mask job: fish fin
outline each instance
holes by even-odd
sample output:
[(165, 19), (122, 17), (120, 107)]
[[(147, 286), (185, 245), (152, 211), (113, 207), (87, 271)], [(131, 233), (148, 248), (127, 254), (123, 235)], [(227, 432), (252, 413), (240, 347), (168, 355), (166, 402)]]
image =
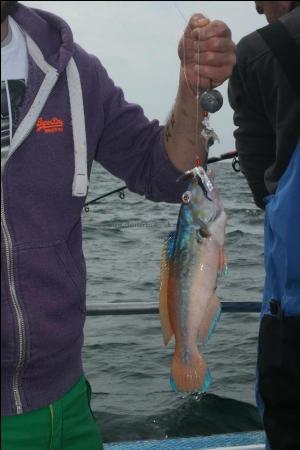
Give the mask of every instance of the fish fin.
[(211, 383), (211, 377), (209, 369), (208, 369), (205, 361), (196, 346), (189, 358), (188, 362), (184, 361), (180, 356), (179, 352), (175, 350), (172, 363), (170, 380), (170, 384), (173, 390), (177, 392), (188, 393), (205, 392), (209, 387)]
[(201, 237), (203, 238), (207, 238), (211, 236), (211, 233), (209, 229), (208, 224), (204, 221), (200, 220), (200, 224), (199, 231)]
[(224, 249), (223, 245), (220, 249), (219, 264), (219, 268), (218, 275), (221, 276), (226, 276), (228, 272), (227, 258), (226, 258), (224, 250)]
[(199, 328), (199, 332), (198, 336), (201, 344), (204, 345), (206, 344), (214, 332), (221, 315), (221, 308), (219, 299), (214, 295), (213, 295), (210, 300), (204, 316)]
[(167, 345), (172, 337), (174, 333), (172, 327), (169, 315), (168, 304), (168, 289), (170, 266), (170, 262), (173, 252), (174, 248), (175, 232), (171, 232), (167, 240), (163, 244), (161, 255), (160, 285), (160, 320), (162, 332), (163, 334), (164, 344)]
[(169, 260), (173, 258), (175, 246), (176, 235), (176, 231), (171, 231), (173, 232), (170, 232), (166, 242), (166, 258)]

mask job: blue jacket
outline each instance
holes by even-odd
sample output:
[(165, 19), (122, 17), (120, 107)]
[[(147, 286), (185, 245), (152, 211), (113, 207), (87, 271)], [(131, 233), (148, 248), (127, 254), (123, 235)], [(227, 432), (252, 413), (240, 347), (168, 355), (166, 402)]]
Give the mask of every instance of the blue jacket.
[(265, 218), (265, 263), (266, 275), (262, 314), (270, 313), (270, 306), (269, 301), (273, 299), (280, 302), (282, 312), (286, 316), (300, 315), (300, 138), (288, 167), (280, 180), (276, 193), (267, 198), (267, 202)]

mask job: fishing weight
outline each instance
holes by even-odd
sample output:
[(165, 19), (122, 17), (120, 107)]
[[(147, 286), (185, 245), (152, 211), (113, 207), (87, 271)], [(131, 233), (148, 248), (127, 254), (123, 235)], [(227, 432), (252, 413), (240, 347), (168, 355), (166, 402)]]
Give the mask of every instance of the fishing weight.
[(215, 89), (210, 89), (201, 94), (200, 99), (200, 104), (203, 110), (208, 112), (209, 113), (214, 113), (221, 109), (221, 108), (223, 104), (223, 97), (221, 93)]

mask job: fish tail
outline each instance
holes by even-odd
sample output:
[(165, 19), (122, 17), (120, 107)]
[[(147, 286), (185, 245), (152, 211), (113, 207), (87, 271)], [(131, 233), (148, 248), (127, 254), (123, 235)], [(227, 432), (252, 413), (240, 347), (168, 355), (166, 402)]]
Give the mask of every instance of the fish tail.
[(198, 392), (198, 393), (205, 392), (209, 388), (211, 381), (211, 377), (205, 361), (199, 352), (197, 347), (194, 349), (187, 358), (182, 358), (180, 354), (176, 349), (173, 358), (171, 370), (170, 383), (173, 390), (177, 392), (191, 393)]

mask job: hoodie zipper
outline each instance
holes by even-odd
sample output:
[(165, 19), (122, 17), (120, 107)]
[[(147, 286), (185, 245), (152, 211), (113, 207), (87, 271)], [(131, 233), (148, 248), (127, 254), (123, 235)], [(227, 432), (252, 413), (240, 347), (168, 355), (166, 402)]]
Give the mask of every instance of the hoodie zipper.
[(17, 320), (18, 327), (19, 347), (19, 357), (13, 378), (13, 393), (17, 414), (22, 414), (23, 410), (22, 404), (20, 396), (19, 385), (20, 371), (24, 363), (25, 359), (26, 343), (24, 318), (22, 312), (16, 293), (14, 278), (14, 270), (13, 249), (11, 237), (9, 233), (5, 216), (4, 201), (2, 179), (1, 175), (1, 225), (5, 246), (7, 265), (9, 289)]
[[(18, 149), (16, 148), (9, 153), (3, 167), (1, 170), (1, 225), (5, 246), (7, 266), (9, 289), (15, 313), (17, 319), (19, 344), (19, 357), (13, 378), (13, 393), (16, 409), (18, 415), (23, 413), (23, 408), (20, 393), (20, 372), (25, 361), (26, 349), (25, 320), (16, 294), (14, 275), (14, 269), (13, 246), (11, 237), (8, 228), (5, 215), (3, 185), (4, 173), (10, 158), (15, 152)], [(23, 136), (23, 140), (27, 138), (31, 131), (30, 128)]]
[[(19, 349), (19, 357), (13, 377), (13, 385), (12, 387), (16, 410), (18, 415), (23, 413), (23, 408), (20, 393), (20, 372), (25, 361), (26, 349), (25, 320), (16, 294), (14, 275), (14, 269), (13, 246), (11, 237), (8, 228), (5, 215), (3, 185), (4, 173), (10, 158), (18, 148), (16, 148), (9, 153), (3, 167), (1, 170), (1, 228), (5, 245), (9, 288), (10, 293), (18, 327)], [(27, 130), (23, 137), (23, 140), (27, 138), (31, 131), (32, 130)]]
[[(7, 225), (5, 214), (3, 187), (3, 181), (4, 173), (10, 158), (21, 144), (28, 136), (31, 132), (35, 122), (35, 119), (30, 126), (22, 130), (22, 136), (18, 138), (18, 143), (9, 154), (2, 170), (1, 167), (1, 227), (3, 234), (5, 245), (7, 265), (9, 288), (16, 317), (18, 326), (19, 348), (19, 357), (13, 378), (13, 393), (17, 414), (23, 414), (23, 408), (20, 393), (20, 372), (24, 363), (26, 354), (26, 341), (24, 317), (18, 300), (15, 287), (14, 274), (13, 243)], [(58, 79), (59, 73), (53, 68), (47, 72), (39, 91), (31, 108), (31, 116), (29, 120), (38, 116)]]

